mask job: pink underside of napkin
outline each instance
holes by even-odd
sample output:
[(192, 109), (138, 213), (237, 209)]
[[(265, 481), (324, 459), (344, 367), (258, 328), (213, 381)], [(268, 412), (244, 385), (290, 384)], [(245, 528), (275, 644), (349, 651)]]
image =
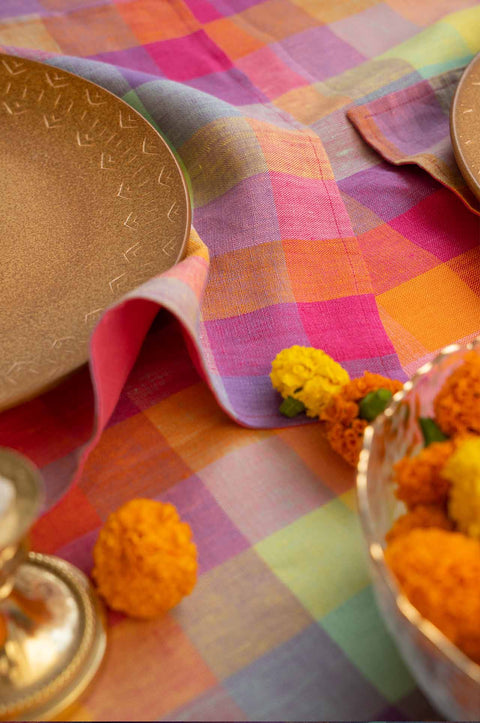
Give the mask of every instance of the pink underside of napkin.
[[(158, 292), (154, 279), (130, 294), (128, 298), (105, 313), (100, 320), (93, 332), (90, 344), (90, 373), (94, 394), (94, 423), (92, 435), (78, 456), (78, 464), (72, 471), (71, 483), (77, 481), (90, 452), (95, 446), (108, 423), (116, 406), (125, 383), (137, 359), (146, 335), (154, 319), (159, 313), (159, 300), (155, 297)], [(162, 274), (162, 279), (172, 278), (178, 282), (192, 281), (188, 288), (193, 289), (200, 299), (207, 277), (208, 265), (205, 259), (195, 254), (192, 243), (199, 244), (195, 234), (192, 230), (189, 248), (193, 253), (178, 264), (173, 269)], [(192, 358), (199, 373), (208, 383), (209, 379), (204, 369), (202, 359), (188, 323), (188, 311), (183, 308), (183, 316), (180, 302), (180, 309), (170, 309), (174, 314), (184, 320), (181, 324), (181, 330)], [(51, 505), (64, 492), (60, 489), (57, 494), (53, 494), (48, 501)], [(84, 434), (89, 435), (91, 427), (86, 424)], [(163, 298), (164, 306), (168, 307), (168, 300)]]

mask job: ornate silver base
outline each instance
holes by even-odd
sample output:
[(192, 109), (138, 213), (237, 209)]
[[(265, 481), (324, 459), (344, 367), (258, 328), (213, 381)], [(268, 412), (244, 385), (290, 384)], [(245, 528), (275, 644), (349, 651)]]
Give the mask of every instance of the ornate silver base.
[(82, 693), (93, 678), (102, 660), (106, 645), (106, 637), (102, 607), (87, 578), (77, 569), (68, 563), (57, 558), (36, 553), (28, 553), (25, 561), (17, 568), (11, 593), (0, 605), (0, 716), (0, 720), (33, 720), (50, 719), (72, 704)]

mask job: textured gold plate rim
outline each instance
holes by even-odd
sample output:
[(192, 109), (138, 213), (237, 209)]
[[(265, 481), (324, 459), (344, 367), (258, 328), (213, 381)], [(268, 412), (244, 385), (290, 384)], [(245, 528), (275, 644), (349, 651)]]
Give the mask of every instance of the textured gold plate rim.
[(187, 181), (186, 170), (176, 151), (171, 145), (165, 136), (146, 118), (133, 106), (129, 104), (119, 96), (115, 95), (113, 92), (93, 81), (82, 76), (54, 65), (33, 59), (0, 52), (0, 61), (4, 59), (14, 59), (36, 65), (47, 69), (58, 70), (63, 74), (68, 76), (75, 80), (92, 86), (111, 97), (113, 101), (124, 105), (125, 108), (139, 118), (139, 120), (153, 130), (158, 137), (169, 151), (173, 161), (174, 161), (181, 179), (187, 203), (186, 208), (187, 212), (186, 227), (182, 247), (177, 257), (176, 264), (180, 261), (184, 255), (191, 227), (193, 200), (189, 182)]
[[(480, 200), (480, 183), (472, 169), (471, 165), (465, 157), (464, 148), (464, 140), (460, 135), (460, 131), (458, 127), (458, 119), (461, 112), (461, 106), (466, 88), (470, 80), (470, 75), (480, 67), (480, 54), (477, 54), (471, 61), (464, 70), (456, 88), (450, 110), (450, 135), (455, 158), (456, 162), (465, 181), (478, 200)], [(479, 89), (479, 100), (477, 109), (480, 114), (480, 86)]]
[[(149, 128), (148, 134), (153, 134), (162, 148), (165, 157), (167, 156), (178, 177), (175, 181), (181, 189), (181, 195), (173, 197), (181, 204), (181, 213), (184, 214), (183, 237), (177, 241), (178, 253), (169, 260), (169, 269), (184, 257), (192, 221), (192, 199), (188, 181), (183, 166), (176, 153), (161, 132), (135, 108), (122, 99), (100, 85), (79, 75), (50, 64), (10, 54), (0, 53), (0, 62), (5, 62), (11, 67), (18, 63), (51, 74), (61, 74), (62, 78), (71, 79), (74, 89), (79, 87), (96, 89), (104, 96), (110, 99), (112, 106), (116, 108), (123, 107), (129, 115), (137, 120), (140, 130)], [(61, 373), (55, 375), (33, 387), (26, 389), (20, 384), (18, 390), (13, 392), (5, 399), (0, 402), (0, 413), (33, 399), (58, 385), (85, 364), (89, 358), (88, 345), (83, 356), (75, 364), (63, 369)], [(126, 294), (130, 294), (139, 286), (155, 276), (167, 270), (167, 268), (157, 268), (151, 275), (124, 291), (117, 297), (112, 299), (109, 304), (105, 304), (102, 313), (118, 304)]]

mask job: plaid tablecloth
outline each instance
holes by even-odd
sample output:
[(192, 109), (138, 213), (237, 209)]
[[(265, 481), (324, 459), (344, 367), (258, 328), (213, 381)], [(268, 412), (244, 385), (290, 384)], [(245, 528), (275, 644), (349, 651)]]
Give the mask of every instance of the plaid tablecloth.
[(142, 495), (173, 502), (192, 527), (199, 552), (200, 577), (194, 592), (166, 617), (146, 623), (109, 613), (109, 646), (104, 666), (84, 700), (68, 713), (68, 720), (417, 720), (438, 718), (406, 670), (378, 615), (370, 588), (356, 510), (353, 472), (325, 446), (316, 425), (281, 419), (268, 376), (271, 360), (280, 349), (295, 344), (321, 347), (357, 376), (367, 369), (404, 380), (443, 345), (480, 334), (480, 232), (477, 204), (464, 187), (453, 160), (448, 133), (448, 106), (462, 69), (480, 48), (480, 7), (472, 0), (4, 0), (0, 1), (0, 42), (5, 52), (30, 56), (89, 78), (120, 96), (158, 126), (184, 162), (193, 186), (194, 224), (186, 259), (168, 273), (147, 283), (102, 317), (92, 337), (90, 370), (82, 369), (59, 388), (0, 417), (0, 444), (22, 450), (43, 470), (50, 506), (33, 529), (33, 548), (66, 558), (88, 573), (94, 541), (109, 512), (128, 499)]

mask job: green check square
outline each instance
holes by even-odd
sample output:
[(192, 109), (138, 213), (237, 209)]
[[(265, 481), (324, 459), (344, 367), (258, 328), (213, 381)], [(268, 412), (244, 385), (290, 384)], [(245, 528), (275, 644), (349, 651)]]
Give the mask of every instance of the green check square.
[(339, 646), (345, 654), (371, 683), (378, 689), (383, 696), (393, 703), (410, 693), (415, 687), (415, 682), (400, 656), (380, 616), (374, 597), (372, 588), (368, 587), (360, 592), (323, 618), (320, 622), (321, 626)]
[(144, 105), (138, 96), (135, 90), (131, 90), (122, 96), (122, 100), (123, 100), (136, 110), (150, 122), (155, 127), (157, 127), (155, 122), (150, 114), (146, 109)]
[(451, 25), (443, 22), (438, 22), (400, 44), (393, 47), (381, 55), (376, 59), (393, 58), (401, 59), (408, 62), (418, 71), (428, 66), (453, 67), (467, 57), (472, 56), (472, 52), (458, 30)]
[(340, 605), (368, 585), (369, 581), (359, 525), (357, 515), (338, 498), (311, 512), (256, 544), (254, 548), (275, 574), (294, 594), (315, 619), (319, 619)]

